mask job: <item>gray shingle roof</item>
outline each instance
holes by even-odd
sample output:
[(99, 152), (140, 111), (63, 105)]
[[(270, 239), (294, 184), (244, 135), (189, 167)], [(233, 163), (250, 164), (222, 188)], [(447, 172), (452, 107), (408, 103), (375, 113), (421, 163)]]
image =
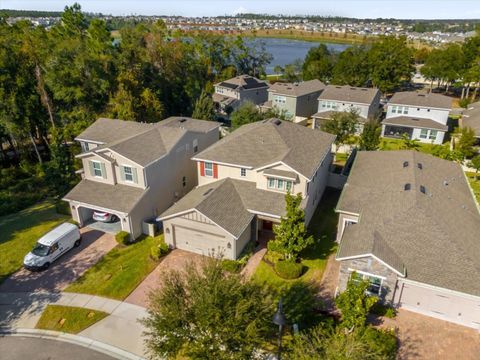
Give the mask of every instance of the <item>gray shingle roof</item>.
[(257, 88), (268, 87), (267, 83), (256, 78), (248, 75), (241, 75), (236, 77), (223, 81), (219, 83), (215, 84), (215, 86), (220, 86), (227, 87), (233, 89), (242, 88), (247, 90)]
[[(460, 165), (425, 154), (412, 151), (385, 151), (381, 152), (358, 152), (349, 176), (336, 210), (360, 214), (359, 223), (348, 226), (344, 233), (336, 258), (373, 254), (399, 271), (404, 265), (407, 278), (420, 282), (466, 293), (480, 295), (480, 240), (480, 215), (464, 174)], [(410, 184), (410, 190), (405, 190), (405, 184)], [(421, 185), (425, 188), (425, 194), (420, 191)]]
[(163, 120), (155, 124), (160, 128), (167, 127), (177, 128), (189, 130), (189, 131), (205, 133), (210, 131), (216, 128), (220, 127), (220, 123), (213, 121), (194, 119), (190, 117), (183, 117), (173, 116), (175, 117), (170, 117)]
[(197, 155), (196, 159), (232, 164), (247, 167), (257, 168), (281, 161), (310, 180), (326, 155), (331, 149), (335, 136), (318, 130), (314, 130), (288, 121), (283, 121), (276, 119), (269, 119), (243, 126)]
[(477, 137), (480, 137), (480, 102), (476, 102), (469, 105), (467, 110), (463, 111), (462, 117), (460, 121), (462, 127), (468, 127), (473, 129), (474, 130)]
[(388, 118), (383, 120), (382, 123), (386, 125), (396, 125), (414, 128), (419, 128), (434, 129), (442, 131), (448, 131), (448, 126), (444, 125), (433, 120), (432, 119), (418, 118), (406, 116), (400, 116)]
[(137, 187), (117, 184), (115, 185), (101, 183), (96, 181), (92, 181), (84, 179), (71, 190), (64, 198), (64, 200), (72, 200), (100, 207), (125, 213), (129, 213), (137, 203), (148, 191)]
[(414, 91), (406, 91), (404, 92), (398, 92), (393, 95), (389, 102), (389, 105), (395, 105), (393, 104), (403, 105), (407, 105), (423, 107), (429, 107), (433, 108), (446, 109), (450, 110), (452, 106), (452, 99), (444, 95), (433, 93), (429, 93), (427, 94)]
[(368, 104), (368, 105), (372, 103), (379, 92), (379, 90), (374, 88), (366, 88), (346, 86), (328, 85), (320, 95), (318, 99), (321, 100), (331, 100), (350, 103)]
[(133, 121), (128, 121), (116, 119), (100, 118), (96, 121), (80, 134), (75, 139), (86, 140), (102, 143), (108, 143), (132, 136), (143, 132), (153, 127), (155, 124), (140, 123)]
[(171, 207), (159, 216), (160, 221), (177, 215), (177, 214), (196, 209), (218, 225), (223, 228), (236, 237), (240, 236), (246, 227), (252, 220), (254, 212), (259, 212), (276, 216), (280, 216), (284, 215), (285, 209), (285, 195), (280, 193), (257, 189), (254, 182), (238, 180), (228, 178), (195, 188)]
[(287, 83), (277, 82), (272, 85), (270, 85), (269, 92), (285, 95), (296, 96), (300, 96), (322, 91), (325, 87), (325, 84), (315, 78), (314, 80), (305, 81), (297, 83)]

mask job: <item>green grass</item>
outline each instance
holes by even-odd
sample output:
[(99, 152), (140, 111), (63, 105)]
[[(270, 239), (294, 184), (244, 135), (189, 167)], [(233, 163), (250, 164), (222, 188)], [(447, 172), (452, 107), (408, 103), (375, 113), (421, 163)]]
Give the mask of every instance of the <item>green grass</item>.
[(475, 178), (475, 173), (473, 172), (466, 172), (466, 175), (468, 179), (473, 192), (474, 192), (477, 202), (478, 203), (480, 204), (480, 174), (478, 174), (479, 179), (477, 181)]
[[(380, 145), (380, 150), (403, 150), (402, 146), (404, 142), (400, 139), (392, 139), (382, 138)], [(419, 146), (417, 150), (425, 153), (432, 154), (435, 147), (440, 145), (436, 145), (425, 143), (423, 143), (417, 142), (418, 146)]]
[(76, 334), (87, 328), (97, 322), (108, 316), (108, 314), (100, 311), (76, 307), (52, 305), (48, 305), (45, 309), (36, 325), (36, 329), (41, 329), (65, 332), (67, 333)]
[(327, 188), (313, 217), (309, 225), (309, 232), (315, 237), (315, 243), (304, 251), (300, 256), (303, 264), (307, 270), (304, 273), (299, 279), (291, 280), (285, 280), (279, 277), (270, 265), (263, 261), (258, 266), (252, 279), (257, 282), (266, 284), (278, 289), (287, 289), (295, 283), (299, 281), (303, 281), (308, 282), (313, 281), (320, 282), (329, 256), (336, 250), (335, 239), (338, 215), (333, 211), (339, 199), (340, 192)]
[(64, 221), (69, 220), (67, 216), (61, 215), (56, 212), (54, 202), (46, 201), (35, 205), (16, 213), (0, 217), (0, 283), (22, 266), (24, 256), (31, 250), (38, 239), (53, 228)]
[(163, 235), (154, 238), (150, 237), (145, 237), (133, 244), (127, 246), (119, 245), (112, 250), (107, 254), (96, 264), (88, 270), (76, 281), (69, 286), (65, 291), (96, 295), (121, 300), (127, 297), (150, 272), (155, 268), (158, 263), (150, 258), (150, 250), (153, 245), (159, 243), (163, 237)]

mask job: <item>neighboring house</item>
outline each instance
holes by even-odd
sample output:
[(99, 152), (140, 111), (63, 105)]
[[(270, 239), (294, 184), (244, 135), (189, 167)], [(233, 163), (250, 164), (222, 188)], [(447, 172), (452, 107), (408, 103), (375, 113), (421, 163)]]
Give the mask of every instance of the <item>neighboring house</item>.
[(447, 122), (451, 108), (451, 98), (444, 95), (432, 93), (425, 94), (416, 92), (397, 92), (390, 100), (387, 106), (386, 118), (382, 122), (382, 137), (400, 138), (406, 133), (410, 139), (418, 140), (425, 143), (443, 144), (445, 134), (448, 130)]
[(365, 88), (345, 86), (328, 85), (318, 98), (318, 112), (312, 116), (314, 120), (313, 127), (317, 128), (321, 126), (322, 122), (328, 121), (335, 112), (346, 112), (354, 110), (359, 114), (359, 122), (362, 124), (357, 128), (360, 133), (363, 129), (363, 124), (367, 121), (374, 118), (379, 113), (381, 93), (378, 89), (372, 88)]
[(326, 86), (320, 81), (315, 79), (313, 80), (296, 83), (288, 83), (276, 82), (275, 84), (271, 85), (268, 91), (268, 101), (259, 106), (263, 109), (270, 109), (275, 108), (284, 113), (296, 122), (299, 122), (312, 116), (317, 110), (317, 101), (318, 97)]
[(271, 231), (273, 223), (278, 223), (285, 212), (285, 196), (287, 192), (302, 194), (303, 200), (301, 205), (305, 212), (306, 224), (310, 221), (326, 186), (330, 166), (332, 162), (331, 146), (335, 138), (333, 135), (286, 121), (275, 119), (269, 119), (243, 126), (192, 158), (197, 162), (199, 186), (158, 217), (163, 223), (165, 240), (170, 246), (206, 255), (221, 252), (225, 258), (236, 259), (250, 240), (256, 241), (259, 231)]
[(81, 144), (83, 152), (77, 156), (83, 163), (83, 179), (63, 199), (69, 202), (73, 218), (83, 226), (91, 222), (93, 211), (102, 211), (114, 214), (120, 219), (117, 230), (128, 231), (134, 239), (142, 233), (142, 221), (156, 217), (197, 184), (196, 164), (190, 160), (192, 156), (219, 140), (219, 123), (180, 117), (172, 117), (156, 123), (152, 124), (100, 118), (75, 139)]
[(267, 83), (249, 75), (242, 75), (218, 83), (214, 85), (215, 91), (212, 97), (218, 111), (223, 114), (228, 114), (246, 101), (249, 101), (257, 105), (265, 102), (268, 98), (268, 85)]
[(414, 151), (358, 152), (336, 209), (339, 216), (337, 239), (339, 246), (336, 258), (340, 263), (339, 290), (343, 291), (353, 272), (370, 282), (369, 292), (396, 306), (441, 319), (480, 329), (480, 216), (478, 207), (461, 166), (456, 163)]
[(480, 102), (476, 102), (469, 105), (467, 109), (463, 111), (462, 116), (460, 120), (460, 125), (462, 128), (467, 127), (473, 129), (475, 133), (477, 140), (480, 140)]

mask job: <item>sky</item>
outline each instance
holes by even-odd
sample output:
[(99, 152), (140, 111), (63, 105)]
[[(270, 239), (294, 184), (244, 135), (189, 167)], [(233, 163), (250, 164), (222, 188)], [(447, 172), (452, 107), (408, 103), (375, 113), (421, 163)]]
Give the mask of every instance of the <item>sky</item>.
[[(82, 10), (89, 12), (100, 12), (104, 14), (123, 15), (171, 15), (194, 16), (229, 15), (248, 12), (266, 14), (342, 16), (361, 18), (375, 18), (379, 17), (388, 18), (413, 19), (467, 19), (471, 18), (480, 19), (480, 0), (371, 0), (367, 1), (359, 0), (217, 0), (77, 0), (82, 6)], [(71, 5), (76, 0), (0, 0), (0, 9), (49, 10), (61, 11), (67, 5)]]

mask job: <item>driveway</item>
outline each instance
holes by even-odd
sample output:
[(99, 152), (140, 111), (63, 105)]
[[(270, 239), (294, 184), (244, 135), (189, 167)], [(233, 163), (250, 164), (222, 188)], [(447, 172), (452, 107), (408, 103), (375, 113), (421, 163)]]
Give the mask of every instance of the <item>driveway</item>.
[(85, 225), (86, 227), (106, 233), (115, 235), (116, 234), (122, 230), (120, 220), (115, 221), (117, 222), (108, 223), (97, 221), (90, 219)]
[(178, 249), (175, 249), (166, 256), (163, 259), (160, 263), (145, 279), (124, 301), (126, 302), (144, 307), (148, 307), (148, 295), (151, 290), (160, 288), (162, 285), (162, 279), (165, 274), (173, 270), (180, 271), (185, 271), (187, 264), (200, 264), (204, 256)]
[(46, 271), (38, 272), (31, 272), (22, 268), (7, 279), (0, 286), (0, 292), (24, 292), (47, 291), (61, 291), (78, 278), (89, 268), (97, 262), (107, 253), (117, 245), (116, 241), (113, 235), (87, 228), (81, 229), (82, 235), (82, 244), (77, 248), (72, 249), (51, 265)]

